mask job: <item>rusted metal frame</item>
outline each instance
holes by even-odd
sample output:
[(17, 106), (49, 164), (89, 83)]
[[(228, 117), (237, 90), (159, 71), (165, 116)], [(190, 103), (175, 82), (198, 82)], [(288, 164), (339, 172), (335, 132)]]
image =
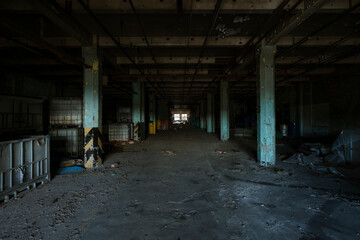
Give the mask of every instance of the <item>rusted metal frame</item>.
[[(115, 44), (121, 51), (129, 60), (135, 67), (140, 73), (141, 75), (145, 75), (143, 71), (142, 70), (131, 57), (120, 43), (110, 32), (105, 26), (96, 16), (91, 10), (82, 0), (78, 0), (79, 3), (84, 9), (95, 21), (102, 29), (111, 39)], [(150, 79), (146, 77), (147, 82), (150, 83), (151, 86), (156, 89), (157, 93), (158, 92), (161, 96), (162, 94), (153, 83)]]
[[(157, 68), (157, 71), (159, 75), (159, 67), (157, 62), (155, 56), (153, 49), (148, 40), (147, 37), (146, 33), (139, 15), (138, 14), (134, 5), (133, 4), (132, 0), (129, 0), (129, 3), (131, 7), (133, 12), (135, 15), (139, 25), (141, 31), (143, 35), (145, 41), (149, 50), (153, 60)], [(157, 81), (156, 83), (158, 88), (159, 88), (159, 85)], [(166, 94), (163, 92), (161, 93), (165, 96)]]

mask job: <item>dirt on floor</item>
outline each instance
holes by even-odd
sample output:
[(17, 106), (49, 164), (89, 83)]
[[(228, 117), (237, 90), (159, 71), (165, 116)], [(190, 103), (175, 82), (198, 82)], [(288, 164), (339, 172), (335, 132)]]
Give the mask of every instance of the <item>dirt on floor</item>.
[(307, 167), (296, 164), (280, 162), (273, 168), (259, 167), (255, 161), (255, 139), (244, 139), (221, 142), (215, 134), (208, 134), (197, 129), (181, 129), (161, 132), (149, 137), (146, 141), (124, 146), (122, 150), (108, 155), (103, 166), (93, 170), (88, 170), (76, 175), (55, 176), (52, 181), (36, 189), (24, 192), (8, 202), (0, 204), (0, 239), (173, 239), (177, 240), (200, 239), (360, 239), (360, 188), (345, 179), (328, 174), (315, 173)]

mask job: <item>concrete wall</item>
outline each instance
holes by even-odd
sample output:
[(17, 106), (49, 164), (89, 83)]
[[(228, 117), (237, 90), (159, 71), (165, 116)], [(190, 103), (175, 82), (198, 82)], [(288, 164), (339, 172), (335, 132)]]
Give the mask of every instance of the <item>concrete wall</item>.
[(47, 98), (55, 96), (56, 92), (55, 88), (55, 84), (50, 83), (29, 78), (20, 76), (4, 76), (0, 78), (0, 94), (12, 95), (21, 96), (32, 97)]
[(157, 101), (157, 119), (160, 120), (168, 120), (170, 116), (169, 117), (169, 112), (170, 110), (168, 100), (160, 99), (158, 100)]
[(360, 94), (358, 93), (360, 88), (360, 82), (356, 79), (323, 79), (308, 81), (300, 83), (295, 86), (277, 89), (276, 96), (277, 122), (280, 123), (297, 122), (301, 135), (307, 137), (326, 136), (335, 136), (343, 129), (360, 129)]

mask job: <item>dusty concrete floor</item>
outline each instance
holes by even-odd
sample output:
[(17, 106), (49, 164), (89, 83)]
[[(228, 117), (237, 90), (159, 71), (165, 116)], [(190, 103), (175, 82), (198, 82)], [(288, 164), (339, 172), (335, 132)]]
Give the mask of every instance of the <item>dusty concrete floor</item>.
[[(358, 187), (329, 175), (317, 175), (304, 166), (282, 163), (271, 169), (259, 168), (254, 161), (254, 140), (230, 141), (226, 143), (219, 142), (217, 136), (192, 129), (185, 129), (178, 132), (172, 131), (151, 136), (146, 142), (125, 146), (124, 151), (109, 155), (103, 167), (79, 175), (57, 176), (49, 183), (37, 189), (21, 194), (19, 198), (0, 205), (0, 239), (168, 239), (360, 239), (360, 191)], [(165, 155), (162, 150), (173, 150), (176, 155)], [(120, 162), (120, 168), (110, 168), (110, 164)], [(217, 155), (216, 150), (226, 151)]]

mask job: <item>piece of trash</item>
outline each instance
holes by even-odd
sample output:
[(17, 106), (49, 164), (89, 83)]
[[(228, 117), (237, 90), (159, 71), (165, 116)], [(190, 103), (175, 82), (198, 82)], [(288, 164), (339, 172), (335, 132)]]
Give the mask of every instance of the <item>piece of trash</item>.
[(160, 152), (164, 153), (162, 154), (169, 155), (176, 155), (174, 151), (170, 150), (164, 150)]
[(70, 167), (75, 166), (83, 166), (84, 164), (82, 159), (63, 159), (65, 160), (61, 161), (59, 167), (62, 168)]
[(111, 163), (111, 168), (115, 168), (119, 167), (119, 163), (113, 163), (112, 165)]
[(223, 151), (217, 150), (215, 152), (218, 154), (225, 154), (227, 152)]
[(134, 207), (135, 208), (139, 206), (140, 205), (142, 204), (137, 200), (132, 200), (130, 204), (127, 206), (132, 207)]

